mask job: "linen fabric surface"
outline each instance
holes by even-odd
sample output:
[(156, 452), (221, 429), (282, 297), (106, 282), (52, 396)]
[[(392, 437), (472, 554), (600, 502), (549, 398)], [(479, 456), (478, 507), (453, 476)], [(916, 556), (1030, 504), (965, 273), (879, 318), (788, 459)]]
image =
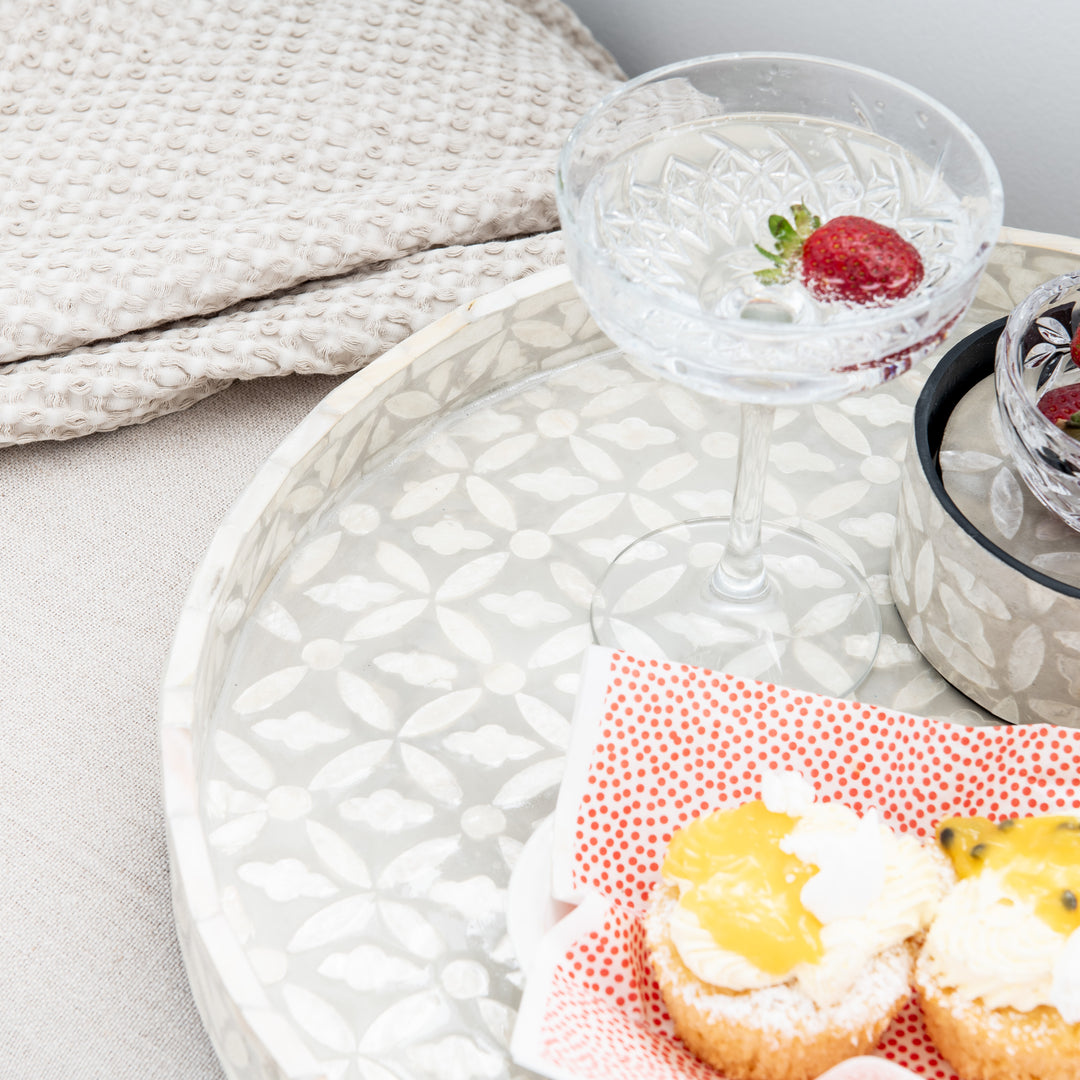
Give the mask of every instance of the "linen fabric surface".
[(617, 67), (570, 11), (554, 0), (317, 0), (276, 3), (271, 0), (10, 0), (0, 8), (0, 444), (74, 437), (177, 411), (237, 380), (269, 375), (351, 372), (453, 306), (561, 259), (553, 181), (558, 151), (574, 121), (621, 77)]
[(67, 442), (45, 441), (0, 451), (0, 820), (0, 1078), (27, 1080), (221, 1080), (224, 1076), (196, 1010), (176, 936), (170, 894), (156, 716), (160, 675), (190, 580), (225, 513), (273, 449), (344, 376), (294, 376), (241, 382), (177, 415)]

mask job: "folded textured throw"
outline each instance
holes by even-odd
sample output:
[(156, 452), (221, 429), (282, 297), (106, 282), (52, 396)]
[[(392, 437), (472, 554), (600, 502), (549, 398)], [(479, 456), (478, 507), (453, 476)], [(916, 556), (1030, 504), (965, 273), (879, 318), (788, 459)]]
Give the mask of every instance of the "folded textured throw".
[(143, 421), (188, 406), (238, 379), (292, 373), (351, 372), (457, 304), (562, 259), (552, 181), (559, 148), (578, 117), (622, 77), (612, 59), (557, 0), (80, 0), (25, 0), (0, 6), (0, 446), (40, 439), (63, 439)]

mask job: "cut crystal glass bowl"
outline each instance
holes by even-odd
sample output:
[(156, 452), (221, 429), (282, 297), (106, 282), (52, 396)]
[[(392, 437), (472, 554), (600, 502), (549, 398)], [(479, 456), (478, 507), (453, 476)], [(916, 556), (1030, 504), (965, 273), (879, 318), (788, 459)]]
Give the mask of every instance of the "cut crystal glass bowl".
[(1070, 354), (1070, 343), (1080, 324), (1080, 270), (1059, 276), (1039, 286), (1013, 310), (997, 343), (995, 363), (995, 389), (1004, 438), (1022, 479), (1045, 506), (1074, 529), (1080, 530), (1080, 440), (1065, 432), (1044, 416), (1038, 407), (1039, 399), (1053, 388), (1080, 383), (1080, 372)]

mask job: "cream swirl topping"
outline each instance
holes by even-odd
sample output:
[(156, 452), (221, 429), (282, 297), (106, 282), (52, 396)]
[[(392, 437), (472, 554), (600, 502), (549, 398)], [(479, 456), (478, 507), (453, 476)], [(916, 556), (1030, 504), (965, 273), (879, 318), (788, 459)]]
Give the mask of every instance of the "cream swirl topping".
[(1009, 1007), (1025, 1013), (1043, 1004), (1056, 1007), (1067, 1023), (1080, 1023), (1080, 929), (1066, 935), (1054, 930), (1038, 917), (1033, 904), (1005, 887), (1003, 873), (990, 869), (960, 881), (941, 904), (923, 950), (919, 965), (938, 985), (956, 992), (964, 999), (981, 1002), (989, 1009)]
[[(849, 808), (837, 803), (814, 803), (811, 787), (795, 773), (765, 782), (765, 806), (774, 813), (799, 813), (795, 825), (779, 846), (816, 868), (799, 893), (804, 907), (820, 921), (821, 956), (814, 962), (801, 961), (784, 974), (768, 973), (736, 951), (721, 947), (688, 906), (676, 903), (670, 919), (670, 937), (683, 963), (702, 981), (728, 990), (743, 991), (794, 981), (819, 1006), (839, 1002), (875, 956), (925, 928), (932, 917), (950, 876), (940, 860), (913, 838), (896, 835), (872, 813), (862, 819)], [(681, 897), (687, 893), (687, 882), (678, 882)]]

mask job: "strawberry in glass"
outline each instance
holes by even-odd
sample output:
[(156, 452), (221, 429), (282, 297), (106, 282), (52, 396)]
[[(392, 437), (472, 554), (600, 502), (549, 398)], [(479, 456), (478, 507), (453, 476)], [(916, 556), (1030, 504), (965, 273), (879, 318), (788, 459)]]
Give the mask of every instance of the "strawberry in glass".
[(797, 273), (805, 288), (819, 301), (837, 301), (856, 304), (883, 304), (902, 299), (916, 289), (926, 275), (919, 251), (893, 229), (858, 215), (842, 215), (824, 223), (802, 203), (791, 207), (792, 221), (777, 213), (769, 217), (769, 230), (775, 241), (775, 252), (770, 252), (760, 245), (754, 247), (775, 265), (756, 272), (756, 277), (765, 284), (778, 284), (791, 280)]
[[(1038, 399), (1037, 407), (1042, 414), (1059, 428), (1074, 438), (1080, 438), (1080, 383), (1051, 388)], [(1080, 338), (1080, 331), (1072, 343), (1075, 351), (1077, 338)]]

